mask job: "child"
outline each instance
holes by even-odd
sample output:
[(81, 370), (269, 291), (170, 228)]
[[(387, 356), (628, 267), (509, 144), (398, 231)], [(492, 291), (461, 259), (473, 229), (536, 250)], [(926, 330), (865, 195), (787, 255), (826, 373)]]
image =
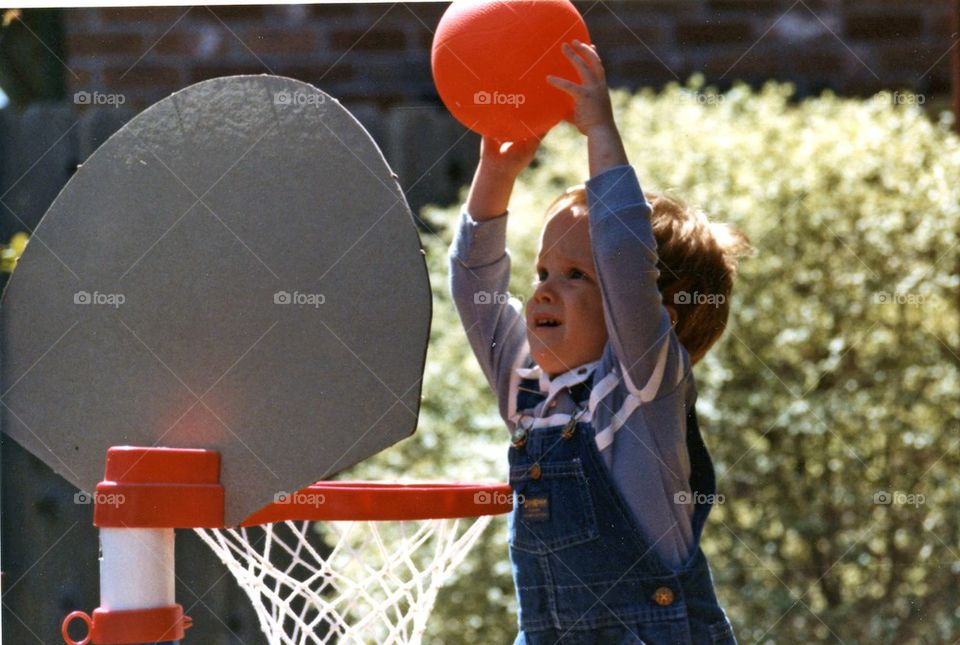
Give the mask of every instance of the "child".
[(514, 441), (508, 457), (515, 504), (509, 522), (510, 552), (518, 598), (520, 631), (516, 643), (735, 643), (732, 629), (714, 594), (710, 571), (698, 541), (714, 496), (714, 470), (698, 431), (692, 366), (722, 334), (737, 258), (750, 250), (746, 237), (664, 197), (647, 201), (628, 162), (613, 116), (602, 65), (594, 47), (576, 41), (562, 48), (580, 74), (581, 85), (551, 76), (547, 81), (575, 98), (573, 122), (587, 138), (591, 180), (561, 196), (549, 209), (537, 261), (538, 282), (524, 315), (494, 294), (507, 292), (511, 262), (505, 250), (506, 210), (515, 179), (533, 158), (538, 140), (503, 145), (487, 139), (450, 254), (451, 289), (470, 343), (492, 388)]

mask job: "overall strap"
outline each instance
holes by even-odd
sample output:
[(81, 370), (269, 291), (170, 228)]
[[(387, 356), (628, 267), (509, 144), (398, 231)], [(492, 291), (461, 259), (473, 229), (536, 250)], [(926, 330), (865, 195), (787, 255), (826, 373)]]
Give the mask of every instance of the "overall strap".
[(698, 543), (705, 523), (713, 503), (713, 498), (716, 491), (716, 481), (714, 469), (711, 458), (702, 439), (694, 406), (690, 408), (687, 417), (686, 443), (691, 465), (690, 484), (695, 501), (695, 506), (692, 524), (694, 542)]
[(596, 372), (594, 371), (590, 376), (583, 381), (574, 385), (569, 388), (569, 393), (575, 404), (579, 407), (583, 407), (589, 400), (592, 390), (593, 383)]
[[(535, 378), (521, 378), (518, 382), (515, 401), (516, 406), (515, 408), (518, 413), (524, 410), (533, 409), (546, 398), (546, 394), (540, 391), (539, 379)], [(532, 359), (528, 356), (524, 362), (524, 368), (533, 368), (535, 364)]]

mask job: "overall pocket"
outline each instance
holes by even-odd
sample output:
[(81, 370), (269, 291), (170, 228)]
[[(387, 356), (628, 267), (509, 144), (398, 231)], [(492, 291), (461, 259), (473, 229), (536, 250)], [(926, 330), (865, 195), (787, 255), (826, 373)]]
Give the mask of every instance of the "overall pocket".
[(709, 633), (711, 638), (711, 642), (715, 645), (736, 645), (737, 643), (731, 624), (726, 618), (709, 626)]
[(580, 459), (575, 459), (567, 462), (522, 464), (510, 466), (510, 483), (514, 493), (514, 508), (508, 522), (510, 546), (515, 549), (537, 554), (546, 553), (599, 538), (599, 531), (586, 477)]

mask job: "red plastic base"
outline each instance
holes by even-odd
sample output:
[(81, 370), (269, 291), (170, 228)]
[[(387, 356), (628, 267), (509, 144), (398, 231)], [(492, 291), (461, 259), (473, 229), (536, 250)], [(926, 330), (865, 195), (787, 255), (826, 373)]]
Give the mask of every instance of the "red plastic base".
[[(192, 624), (191, 619), (183, 614), (182, 606), (178, 604), (173, 606), (138, 610), (116, 611), (96, 609), (92, 617), (81, 611), (74, 611), (66, 617), (62, 625), (62, 635), (67, 645), (123, 645), (181, 640), (185, 632)], [(87, 624), (88, 633), (83, 640), (75, 641), (68, 634), (69, 623), (78, 618)]]

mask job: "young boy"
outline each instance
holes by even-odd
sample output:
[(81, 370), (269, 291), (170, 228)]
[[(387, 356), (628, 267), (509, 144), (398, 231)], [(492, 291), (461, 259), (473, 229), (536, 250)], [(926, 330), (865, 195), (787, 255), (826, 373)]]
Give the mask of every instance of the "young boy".
[(573, 122), (587, 138), (591, 180), (583, 187), (569, 190), (549, 207), (536, 267), (538, 280), (524, 317), (510, 305), (486, 294), (507, 292), (511, 262), (505, 250), (506, 211), (515, 178), (531, 161), (539, 142), (482, 142), (480, 161), (451, 251), (451, 290), (472, 347), (498, 399), (501, 413), (511, 431), (510, 478), (516, 501), (509, 521), (510, 553), (519, 603), (519, 643), (735, 643), (732, 629), (714, 594), (710, 571), (698, 541), (715, 493), (713, 467), (698, 431), (692, 366), (722, 334), (737, 257), (750, 250), (746, 237), (664, 197), (647, 201), (628, 162), (613, 116), (602, 65), (594, 47), (574, 41), (563, 50), (579, 72), (581, 85), (551, 76), (547, 81), (575, 98)]

